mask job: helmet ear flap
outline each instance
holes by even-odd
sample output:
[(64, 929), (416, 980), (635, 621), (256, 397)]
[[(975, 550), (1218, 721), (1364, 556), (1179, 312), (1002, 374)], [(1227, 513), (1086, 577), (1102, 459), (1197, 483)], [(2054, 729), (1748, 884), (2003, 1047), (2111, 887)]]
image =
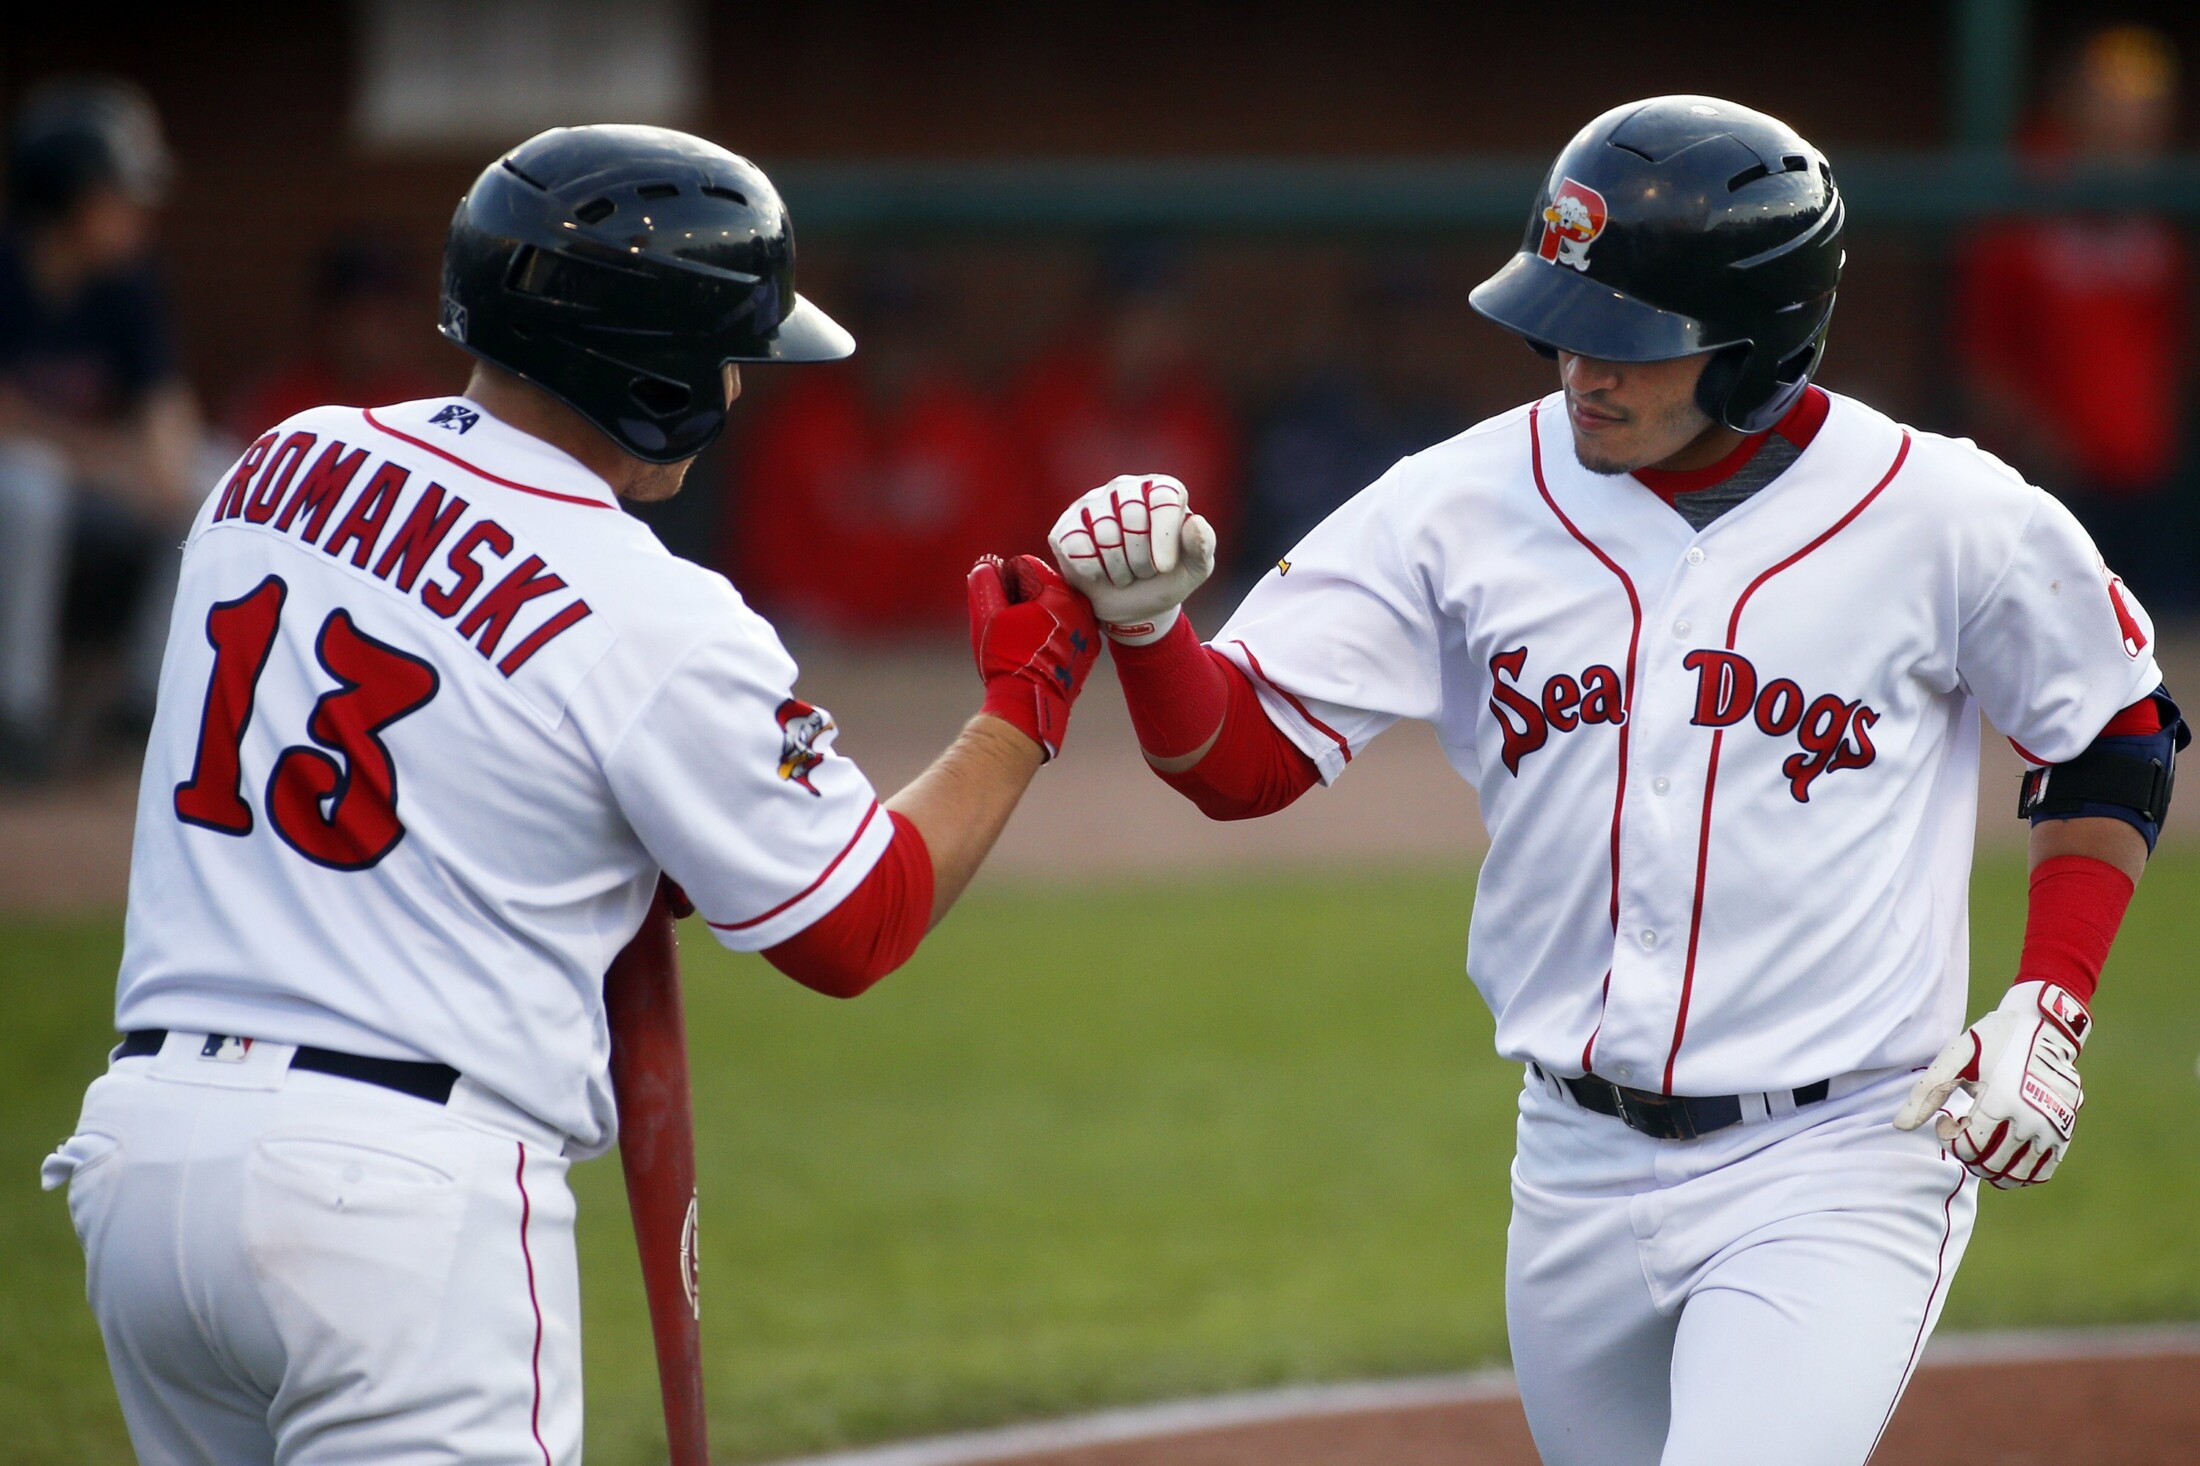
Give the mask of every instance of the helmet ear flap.
[[(1744, 345), (1723, 349), (1706, 367), (1697, 387), (1696, 398), (1699, 407), (1714, 421), (1744, 433), (1762, 432), (1776, 424), (1800, 398), (1823, 352), (1824, 338), (1822, 332), (1782, 359), (1768, 366), (1757, 361), (1752, 347)], [(1737, 396), (1750, 405), (1745, 412), (1734, 412)]]
[(1745, 343), (1724, 348), (1714, 353), (1705, 366), (1696, 386), (1695, 399), (1700, 410), (1715, 423), (1731, 426), (1726, 417), (1727, 407), (1740, 383), (1751, 353), (1751, 347)]

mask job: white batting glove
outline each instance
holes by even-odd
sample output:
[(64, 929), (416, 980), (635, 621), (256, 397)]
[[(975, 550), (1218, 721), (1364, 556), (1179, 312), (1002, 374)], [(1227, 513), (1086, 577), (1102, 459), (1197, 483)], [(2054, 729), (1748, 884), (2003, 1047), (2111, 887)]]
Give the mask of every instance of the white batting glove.
[(1122, 475), (1080, 497), (1058, 519), (1049, 536), (1050, 547), (1064, 579), (1087, 596), (1109, 636), (1130, 646), (1155, 642), (1175, 625), (1181, 604), (1209, 577), (1215, 562), (1215, 536), (1206, 519), (1190, 511), (1188, 493), (1180, 481), (1164, 475)]
[[(2004, 1190), (2048, 1181), (2069, 1145), (2084, 1095), (2075, 1064), (2092, 1025), (2088, 1010), (2073, 994), (2058, 986), (2030, 980), (2013, 985), (1999, 1006), (1952, 1041), (1918, 1080), (1894, 1121), (1898, 1129), (1912, 1130), (1938, 1112), (1937, 1136), (1970, 1172)], [(1942, 1108), (1958, 1087), (1974, 1097), (1968, 1114), (1959, 1119)]]

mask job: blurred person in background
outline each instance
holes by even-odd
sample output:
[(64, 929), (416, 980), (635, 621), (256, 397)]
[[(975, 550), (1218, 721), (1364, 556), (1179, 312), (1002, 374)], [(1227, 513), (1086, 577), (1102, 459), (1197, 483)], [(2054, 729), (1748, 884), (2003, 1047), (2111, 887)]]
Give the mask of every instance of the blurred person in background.
[(1259, 577), (1334, 509), (1405, 456), (1460, 432), (1470, 420), (1457, 380), (1455, 328), (1443, 311), (1440, 287), (1428, 259), (1417, 256), (1390, 256), (1368, 261), (1361, 269), (1341, 331), (1315, 368), (1293, 383), (1260, 418), (1252, 437), (1238, 578), (1243, 585)]
[(963, 573), (990, 544), (1035, 542), (1038, 502), (1016, 465), (999, 413), (956, 366), (944, 341), (952, 318), (940, 282), (916, 259), (875, 261), (857, 284), (852, 315), (864, 345), (847, 371), (805, 374), (768, 398), (732, 466), (733, 486), (719, 561), (747, 598), (776, 621), (850, 638), (888, 638), (955, 631), (965, 620)]
[(432, 371), (419, 346), (429, 338), (418, 326), (426, 291), (419, 291), (403, 256), (393, 245), (374, 239), (348, 239), (329, 246), (316, 261), (309, 297), (305, 350), (249, 389), (226, 419), (229, 429), (245, 442), (299, 412), (321, 405), (374, 406), (446, 394), (462, 380), (454, 370)]
[[(2190, 262), (2184, 241), (2170, 220), (2143, 212), (2144, 198), (2134, 194), (2131, 212), (2007, 221), (1978, 231), (1957, 257), (1959, 340), (1974, 428), (1984, 446), (2034, 472), (2081, 516), (2110, 562), (2161, 602), (2190, 606), (2200, 582), (2183, 529), (2189, 510), (2176, 480), (2187, 449), (2181, 422), (2190, 402)], [(2179, 60), (2169, 39), (2149, 27), (2122, 24), (2096, 31), (2059, 64), (2047, 109), (2026, 150), (2045, 167), (2143, 165), (2161, 158), (2171, 145), (2177, 114)]]
[(118, 570), (131, 624), (120, 720), (141, 728), (149, 719), (176, 573), (177, 549), (196, 503), (202, 439), (197, 409), (178, 369), (166, 300), (149, 264), (154, 217), (172, 168), (155, 112), (142, 91), (123, 81), (90, 77), (44, 83), (26, 97), (10, 141), (4, 236), (0, 234), (0, 782), (34, 782), (53, 771), (62, 614), (72, 565)]
[[(1122, 472), (1165, 472), (1200, 487), (1202, 511), (1228, 544), (1241, 516), (1239, 424), (1212, 373), (1195, 348), (1182, 255), (1169, 245), (1145, 242), (1116, 246), (1103, 257), (1090, 308), (1063, 340), (1028, 368), (1010, 408), (1041, 506), (1057, 506)], [(1043, 533), (1052, 515), (1042, 511), (1036, 526)]]

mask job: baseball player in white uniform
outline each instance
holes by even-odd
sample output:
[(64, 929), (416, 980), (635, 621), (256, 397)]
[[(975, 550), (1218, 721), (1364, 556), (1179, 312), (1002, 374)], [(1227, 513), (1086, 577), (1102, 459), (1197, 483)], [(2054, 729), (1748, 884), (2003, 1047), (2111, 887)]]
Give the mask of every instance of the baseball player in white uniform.
[[(1561, 390), (1406, 459), (1326, 520), (1260, 581), (1208, 648), (1175, 609), (1212, 566), (1214, 538), (1173, 479), (1124, 477), (1073, 504), (1052, 535), (1064, 572), (1095, 599), (1148, 762), (1213, 818), (1263, 815), (1340, 773), (1399, 718), (1426, 719), (1479, 797), (1490, 838), (1473, 912), (1466, 967), (1495, 1014), (1498, 1049), (1524, 1066), (1506, 1276), (1511, 1347), (1533, 1435), (1546, 1462), (1857, 1466), (1873, 1451), (1940, 1312), (1972, 1227), (1978, 1178), (2009, 1187), (2046, 1181), (2072, 1137), (2092, 986), (2164, 815), (2182, 722), (2161, 686), (2147, 617), (2058, 502), (1970, 443), (1918, 431), (1812, 384), (1842, 262), (1842, 202), (1825, 158), (1782, 123), (1715, 98), (1668, 97), (1616, 108), (1577, 134), (1552, 167), (1520, 253), (1474, 293), (1476, 308), (1557, 359)], [(2006, 999), (1966, 1029), (1967, 912), (1982, 709), (2027, 757), (2033, 869), (2024, 957)]]
[(853, 351), (850, 336), (795, 292), (787, 211), (760, 169), (703, 140), (655, 128), (587, 127), (546, 132), (488, 168), (458, 207), (447, 250), (442, 330), (481, 362), (464, 397), (303, 413), (262, 436), (205, 502), (190, 533), (141, 791), (116, 1019), (125, 1038), (44, 1180), (65, 1183), (130, 1437), (145, 1463), (574, 1463), (581, 1455), (580, 1317), (567, 1165), (614, 1142), (602, 978), (669, 873), (721, 939), (824, 991), (850, 996), (902, 961), (962, 890), (1061, 730), (1099, 642), (1089, 607), (1036, 559), (972, 572), (973, 639), (987, 689), (984, 710), (928, 771), (883, 804), (858, 767), (832, 751), (833, 719), (795, 695), (795, 663), (724, 578), (672, 556), (618, 501), (665, 498), (724, 423), (743, 361), (828, 361)]

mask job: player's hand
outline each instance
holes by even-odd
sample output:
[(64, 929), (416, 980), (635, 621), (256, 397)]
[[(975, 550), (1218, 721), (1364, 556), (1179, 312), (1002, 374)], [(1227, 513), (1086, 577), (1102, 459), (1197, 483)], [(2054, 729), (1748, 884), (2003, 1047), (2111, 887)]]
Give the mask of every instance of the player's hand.
[[(1938, 1112), (1937, 1135), (1966, 1169), (1999, 1188), (2008, 1189), (2048, 1181), (2069, 1146), (2083, 1094), (2075, 1063), (2092, 1026), (2088, 1011), (2074, 995), (2060, 987), (2032, 980), (2014, 985), (1999, 1006), (1950, 1043), (1916, 1083), (1893, 1123), (1908, 1131)], [(1959, 1119), (1941, 1108), (1959, 1087), (1974, 1098), (1968, 1113)]]
[(1134, 645), (1156, 640), (1174, 624), (1181, 604), (1211, 575), (1215, 561), (1215, 535), (1208, 521), (1191, 511), (1184, 484), (1166, 475), (1124, 475), (1079, 497), (1058, 519), (1048, 538), (1057, 565), (1070, 584), (1090, 598), (1095, 612), (1112, 637)]
[(1007, 721), (1038, 743), (1046, 760), (1058, 755), (1072, 706), (1100, 652), (1099, 630), (1091, 605), (1038, 557), (1026, 555), (1005, 562), (995, 555), (982, 558), (968, 575), (968, 595), (973, 653), (987, 691), (982, 711)]

